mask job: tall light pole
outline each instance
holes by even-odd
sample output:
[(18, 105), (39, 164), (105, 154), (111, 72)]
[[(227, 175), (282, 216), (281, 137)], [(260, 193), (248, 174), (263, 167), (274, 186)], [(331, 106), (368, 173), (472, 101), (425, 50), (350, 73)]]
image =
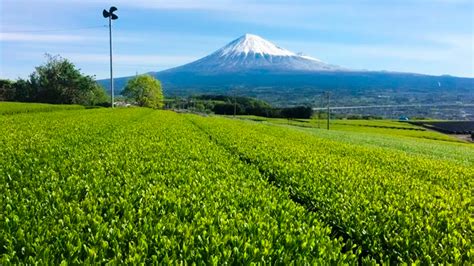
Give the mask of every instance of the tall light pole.
[(109, 11), (108, 11), (104, 9), (103, 12), (103, 16), (104, 18), (108, 18), (109, 24), (109, 37), (110, 57), (110, 80), (111, 100), (111, 107), (114, 108), (114, 86), (113, 79), (112, 52), (112, 20), (114, 20), (118, 19), (118, 16), (114, 13), (117, 9), (116, 7), (112, 6), (111, 8), (110, 6)]

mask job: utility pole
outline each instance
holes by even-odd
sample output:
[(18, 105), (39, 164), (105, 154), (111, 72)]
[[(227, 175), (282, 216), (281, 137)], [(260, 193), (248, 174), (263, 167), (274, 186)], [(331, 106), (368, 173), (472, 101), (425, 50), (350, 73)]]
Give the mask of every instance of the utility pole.
[(234, 109), (233, 116), (235, 119), (236, 115), (236, 108), (237, 110), (236, 106), (237, 108), (236, 96), (236, 92), (234, 89)]
[(331, 129), (330, 128), (330, 95), (329, 90), (327, 93), (326, 91), (327, 101), (327, 130)]
[(321, 125), (321, 110), (320, 108), (322, 108), (324, 103), (323, 95), (321, 95), (320, 100), (320, 102), (318, 112), (318, 128), (321, 128), (320, 123)]
[(118, 19), (118, 16), (113, 13), (117, 10), (117, 8), (113, 6), (108, 11), (104, 9), (103, 14), (104, 18), (108, 18), (109, 26), (109, 42), (110, 62), (110, 80), (111, 100), (111, 107), (114, 108), (114, 89), (113, 74), (113, 70), (112, 49), (112, 20), (114, 20)]
[(318, 130), (320, 127), (321, 114), (321, 110), (318, 110)]

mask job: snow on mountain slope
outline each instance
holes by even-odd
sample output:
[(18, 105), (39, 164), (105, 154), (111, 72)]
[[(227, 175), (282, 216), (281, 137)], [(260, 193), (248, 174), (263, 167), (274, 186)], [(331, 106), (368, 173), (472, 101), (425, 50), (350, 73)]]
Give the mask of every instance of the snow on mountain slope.
[[(336, 90), (349, 92), (369, 90), (380, 91), (381, 96), (387, 90), (397, 90), (410, 92), (411, 89), (424, 90), (431, 93), (446, 88), (461, 91), (473, 90), (473, 79), (454, 78), (442, 76), (438, 77), (418, 74), (381, 71), (374, 71), (347, 69), (326, 63), (312, 57), (284, 49), (256, 35), (246, 34), (207, 56), (191, 63), (178, 67), (158, 72), (148, 72), (161, 81), (167, 93), (189, 95), (200, 93), (226, 94), (230, 88), (247, 88), (251, 96), (260, 95), (269, 99), (296, 99), (306, 101), (311, 95), (311, 89), (316, 94), (323, 90)], [(133, 76), (114, 79), (118, 94)], [(109, 88), (108, 80), (101, 80), (100, 82), (104, 87)]]
[(301, 55), (279, 47), (272, 43), (256, 35), (250, 34), (245, 34), (208, 56), (188, 64), (165, 71), (166, 72), (183, 72), (206, 73), (246, 72), (251, 71), (271, 71), (282, 72), (305, 71), (333, 71), (344, 70), (343, 68), (325, 63), (317, 59), (307, 56)]
[(296, 56), (296, 54), (292, 52), (285, 49), (279, 47), (268, 41), (264, 39), (259, 36), (251, 34), (245, 34), (245, 35), (233, 41), (226, 46), (218, 50), (216, 53), (223, 57), (232, 57), (239, 56), (242, 54), (248, 55), (249, 54), (272, 55), (273, 56)]

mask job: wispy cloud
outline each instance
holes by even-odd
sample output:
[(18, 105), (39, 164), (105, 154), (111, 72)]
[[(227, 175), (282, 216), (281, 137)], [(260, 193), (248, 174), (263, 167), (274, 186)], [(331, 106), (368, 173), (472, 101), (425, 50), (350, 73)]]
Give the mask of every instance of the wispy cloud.
[[(39, 43), (72, 43), (89, 42), (87, 43), (96, 42), (108, 42), (108, 34), (91, 33), (93, 34), (63, 34), (39, 33), (5, 32), (0, 32), (0, 42), (31, 43), (29, 44), (36, 45)], [(139, 43), (148, 40), (142, 36), (126, 36), (115, 36), (114, 41), (116, 43)]]
[(0, 32), (0, 41), (7, 42), (15, 41), (16, 42), (20, 41), (23, 42), (27, 41), (30, 42), (72, 42), (85, 41), (96, 40), (98, 39), (88, 36), (75, 35), (63, 34), (47, 34), (25, 33), (4, 33)]
[[(73, 3), (93, 5), (99, 4), (108, 5), (112, 4), (118, 6), (124, 6), (141, 8), (172, 9), (188, 9), (231, 11), (239, 10), (256, 11), (260, 10), (265, 11), (273, 11), (277, 9), (289, 8), (294, 9), (303, 9), (307, 10), (307, 7), (319, 7), (319, 9), (312, 9), (312, 11), (323, 11), (330, 7), (346, 7), (350, 8), (346, 1), (341, 0), (325, 1), (303, 0), (285, 1), (268, 1), (246, 0), (202, 0), (198, 1), (194, 0), (136, 0), (132, 1), (128, 0), (116, 0), (112, 2), (105, 0), (68, 0), (68, 3)], [(436, 4), (454, 5), (465, 4), (472, 4), (471, 0), (399, 0), (396, 4), (427, 4), (425, 3)], [(351, 5), (376, 6), (383, 6), (391, 3), (367, 1), (354, 1)], [(55, 3), (64, 2), (61, 0), (37, 0), (34, 2), (45, 3)], [(5, 1), (26, 2), (31, 2), (28, 0), (7, 0)]]
[[(181, 64), (189, 62), (198, 58), (194, 56), (185, 56), (167, 55), (147, 54), (135, 55), (127, 54), (118, 54), (114, 56), (114, 62), (118, 64), (122, 64), (124, 65), (128, 64), (133, 65), (152, 66), (159, 65), (168, 65)], [(108, 63), (109, 58), (109, 54), (83, 53), (65, 53), (60, 56), (70, 59), (75, 62), (84, 63)]]
[[(67, 5), (95, 6), (102, 5), (106, 6), (113, 5), (120, 7), (130, 7), (148, 9), (184, 9), (189, 10), (193, 9), (200, 10), (228, 10), (232, 8), (232, 6), (240, 6), (239, 1), (221, 0), (203, 0), (199, 1), (187, 0), (136, 0), (132, 1), (128, 0), (116, 0), (112, 2), (107, 0), (67, 0)], [(33, 3), (29, 0), (3, 0), (6, 2), (21, 4), (22, 3), (29, 3), (40, 6), (50, 4), (58, 4), (60, 5), (66, 2), (62, 0), (37, 0)]]
[(424, 45), (384, 44), (355, 44), (332, 42), (312, 42), (290, 41), (280, 40), (281, 46), (294, 51), (301, 52), (318, 58), (324, 61), (355, 69), (382, 70), (401, 71), (439, 75), (446, 74), (451, 74), (469, 77), (474, 77), (474, 60), (472, 47), (459, 48), (457, 41), (450, 45), (452, 40), (444, 39), (442, 46), (430, 45)]
[(419, 37), (434, 44), (438, 44), (445, 47), (453, 49), (463, 49), (468, 50), (470, 49), (473, 53), (474, 57), (474, 34), (463, 34), (449, 33), (447, 34), (431, 34)]
[[(312, 56), (318, 57), (319, 55), (313, 53), (332, 54), (339, 54), (340, 56), (351, 57), (370, 57), (375, 59), (380, 58), (394, 58), (404, 60), (414, 60), (427, 62), (431, 62), (447, 60), (451, 61), (456, 60), (466, 61), (471, 59), (464, 57), (462, 57), (463, 53), (469, 55), (469, 50), (459, 50), (457, 46), (441, 47), (436, 47), (432, 45), (428, 46), (418, 46), (398, 44), (351, 44), (335, 42), (298, 42), (281, 40), (282, 46), (297, 50), (299, 52), (303, 52)], [(459, 55), (457, 57), (453, 57), (453, 51), (460, 51)]]

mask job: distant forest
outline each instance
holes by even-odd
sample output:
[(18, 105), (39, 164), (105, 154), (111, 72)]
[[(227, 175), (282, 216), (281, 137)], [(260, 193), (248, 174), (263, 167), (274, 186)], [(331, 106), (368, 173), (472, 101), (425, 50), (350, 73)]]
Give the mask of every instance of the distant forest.
[(312, 117), (313, 112), (311, 107), (307, 106), (279, 107), (275, 107), (264, 101), (249, 97), (239, 96), (235, 97), (226, 95), (201, 95), (199, 96), (193, 96), (186, 99), (177, 98), (173, 99), (168, 99), (166, 106), (168, 108), (189, 109), (201, 112), (205, 112), (223, 115), (251, 115), (275, 118), (301, 118), (303, 119)]

